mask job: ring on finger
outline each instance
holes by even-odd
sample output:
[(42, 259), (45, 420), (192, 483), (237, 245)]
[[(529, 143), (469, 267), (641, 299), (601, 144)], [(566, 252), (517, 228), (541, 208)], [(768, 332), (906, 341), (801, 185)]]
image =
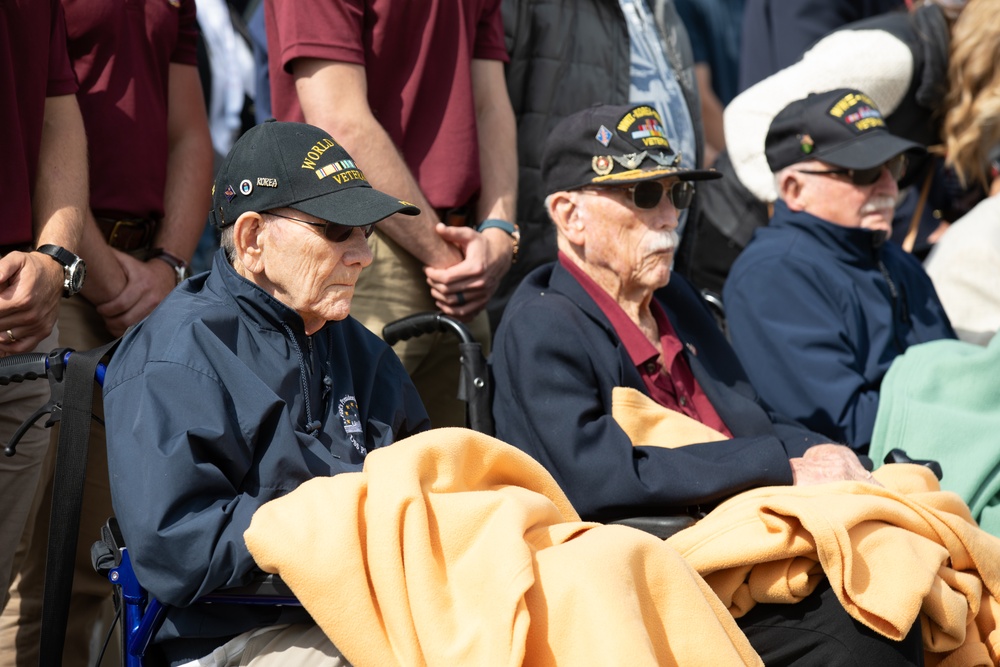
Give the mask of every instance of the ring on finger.
[(17, 340), (13, 334), (11, 329), (7, 329), (5, 332), (6, 336), (7, 336), (10, 343), (16, 343)]
[[(463, 293), (461, 292), (457, 292), (456, 295), (456, 301), (459, 306), (466, 304), (466, 300)], [(9, 335), (9, 330), (8, 333)]]

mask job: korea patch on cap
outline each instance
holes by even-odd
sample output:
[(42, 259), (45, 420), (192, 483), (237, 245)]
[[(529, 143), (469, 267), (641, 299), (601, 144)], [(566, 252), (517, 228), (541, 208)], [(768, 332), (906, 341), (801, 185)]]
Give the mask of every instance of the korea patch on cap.
[(284, 207), (293, 208), (340, 225), (362, 226), (376, 222), (394, 214), (418, 215), (417, 207), (374, 189), (348, 152), (322, 129), (303, 123), (279, 122), (271, 120), (251, 128), (234, 145), (220, 167), (213, 190), (213, 223), (220, 228), (232, 225), (244, 212), (263, 212)]

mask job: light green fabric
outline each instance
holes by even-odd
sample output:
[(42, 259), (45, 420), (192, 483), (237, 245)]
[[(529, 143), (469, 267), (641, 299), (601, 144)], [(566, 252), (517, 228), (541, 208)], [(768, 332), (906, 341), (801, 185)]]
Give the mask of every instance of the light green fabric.
[(911, 458), (934, 459), (941, 463), (944, 473), (942, 488), (959, 494), (968, 504), (983, 529), (1000, 537), (1000, 336), (995, 336), (987, 347), (953, 340), (936, 341), (911, 347), (894, 361), (881, 386), (879, 407), (870, 449), (870, 458), (879, 463), (892, 448), (902, 448)]

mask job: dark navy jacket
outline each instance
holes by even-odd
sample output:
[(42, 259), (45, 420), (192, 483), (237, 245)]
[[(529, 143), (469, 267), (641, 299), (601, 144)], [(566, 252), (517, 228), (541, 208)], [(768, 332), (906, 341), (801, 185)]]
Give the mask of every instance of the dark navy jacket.
[(771, 406), (832, 439), (865, 450), (870, 442), (877, 410), (880, 384), (893, 359), (914, 343), (956, 337), (931, 282), (918, 261), (890, 241), (876, 248), (870, 231), (839, 226), (802, 212), (793, 213), (779, 200), (769, 226), (756, 231), (751, 242), (735, 262), (724, 289), (724, 300), (733, 344), (755, 387)]
[(717, 324), (693, 287), (677, 273), (657, 295), (685, 348), (684, 354), (698, 382), (735, 439), (680, 448), (635, 447), (611, 416), (611, 397), (614, 386), (632, 387), (648, 395), (645, 385), (607, 318), (576, 280), (557, 263), (543, 266), (530, 274), (514, 294), (495, 337), (492, 358), (495, 386), (494, 414), (498, 437), (528, 452), (549, 470), (584, 519), (609, 520), (627, 516), (668, 514), (688, 507), (709, 505), (752, 487), (792, 483), (789, 459), (825, 439), (769, 412), (760, 402)]
[[(282, 496), (310, 478), (361, 470), (366, 452), (428, 427), (427, 415), (401, 363), (389, 347), (352, 318), (330, 323), (309, 337), (298, 314), (237, 274), (219, 251), (211, 272), (188, 280), (171, 293), (151, 315), (127, 334), (110, 362), (104, 387), (108, 452), (113, 504), (140, 583), (162, 602), (182, 607), (214, 589), (247, 583), (256, 567), (242, 539), (255, 510), (267, 501)], [(198, 606), (172, 610), (158, 637), (225, 637), (278, 621), (275, 610), (212, 609)]]

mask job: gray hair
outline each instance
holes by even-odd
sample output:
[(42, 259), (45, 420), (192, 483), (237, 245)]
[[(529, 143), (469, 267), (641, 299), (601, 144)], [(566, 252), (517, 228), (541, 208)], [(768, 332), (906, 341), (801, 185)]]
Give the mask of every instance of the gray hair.
[(234, 229), (235, 225), (230, 225), (222, 228), (220, 235), (220, 245), (225, 251), (230, 264), (235, 264), (236, 256), (236, 252), (234, 238)]
[[(225, 251), (228, 260), (234, 267), (237, 259), (234, 235), (235, 224), (231, 224), (223, 228), (220, 233), (220, 245)], [(276, 216), (267, 212), (259, 212), (260, 215), (265, 224), (269, 222)]]

